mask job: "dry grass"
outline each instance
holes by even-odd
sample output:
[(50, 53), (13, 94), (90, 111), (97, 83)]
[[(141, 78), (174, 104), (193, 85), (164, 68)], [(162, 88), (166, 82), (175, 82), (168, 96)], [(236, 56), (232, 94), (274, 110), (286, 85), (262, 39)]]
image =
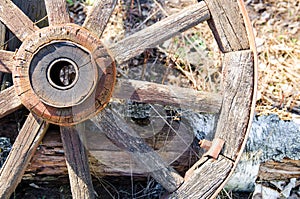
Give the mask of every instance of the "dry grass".
[[(300, 6), (299, 0), (270, 0), (262, 1), (248, 0), (246, 3), (249, 14), (252, 21), (255, 33), (258, 52), (259, 63), (258, 68), (258, 95), (256, 111), (259, 115), (273, 113), (279, 115), (281, 119), (290, 120), (292, 112), (296, 113), (300, 113), (300, 44), (300, 33), (299, 29), (300, 25)], [(191, 87), (200, 90), (214, 92), (219, 90), (220, 82), (219, 78), (220, 70), (221, 57), (208, 26), (204, 23), (199, 25), (160, 45), (158, 49), (167, 56), (166, 64), (172, 63), (174, 68), (180, 71), (188, 81)], [(170, 1), (166, 4), (156, 0), (151, 3), (151, 9), (147, 10), (141, 10), (140, 4), (132, 3), (134, 1), (120, 1), (111, 21), (111, 25), (108, 29), (110, 36), (106, 42), (114, 42), (145, 27), (154, 22), (159, 18), (167, 16), (177, 11), (182, 7), (194, 1), (179, 1), (176, 3)], [(139, 15), (130, 16), (130, 13), (141, 13), (146, 16), (138, 19)], [(138, 23), (139, 25), (133, 27), (131, 23)], [(192, 59), (196, 57), (200, 58), (198, 60)]]
[(258, 84), (258, 98), (256, 110), (260, 114), (267, 114), (274, 113), (279, 115), (281, 119), (290, 120), (291, 118), (291, 112), (299, 113), (300, 99), (300, 39), (300, 6), (299, 0), (291, 0), (287, 1), (281, 0), (278, 1), (268, 0), (262, 3), (250, 4), (248, 7), (256, 33), (256, 40), (258, 51), (259, 64), (258, 69), (259, 73)]

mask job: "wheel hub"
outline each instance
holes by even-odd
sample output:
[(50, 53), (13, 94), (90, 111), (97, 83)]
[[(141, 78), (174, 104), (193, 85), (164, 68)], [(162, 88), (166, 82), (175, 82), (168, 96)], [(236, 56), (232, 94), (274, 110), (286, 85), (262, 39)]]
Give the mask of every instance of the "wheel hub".
[(60, 58), (56, 60), (55, 60), (51, 63), (47, 69), (47, 80), (50, 84), (52, 86), (57, 89), (62, 90), (67, 90), (73, 87), (76, 83), (78, 79), (79, 68), (78, 68), (77, 64), (73, 62), (73, 60), (65, 58)]
[(103, 109), (110, 99), (115, 81), (116, 75), (115, 65), (113, 60), (98, 38), (94, 37), (91, 33), (77, 25), (71, 24), (62, 26), (52, 26), (42, 29), (24, 41), (16, 55), (15, 69), (12, 73), (17, 94), (20, 96), (22, 102), (26, 107), (37, 115), (52, 123), (63, 125), (70, 125), (75, 124), (87, 119)]

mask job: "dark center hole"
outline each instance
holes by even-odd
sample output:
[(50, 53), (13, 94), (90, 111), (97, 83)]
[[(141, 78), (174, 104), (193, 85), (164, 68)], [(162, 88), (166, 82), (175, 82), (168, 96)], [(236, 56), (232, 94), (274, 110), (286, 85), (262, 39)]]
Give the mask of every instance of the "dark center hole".
[(76, 66), (70, 62), (65, 60), (59, 60), (50, 66), (50, 70), (48, 74), (51, 81), (55, 84), (54, 86), (65, 88), (73, 84), (76, 79), (77, 73), (75, 68)]

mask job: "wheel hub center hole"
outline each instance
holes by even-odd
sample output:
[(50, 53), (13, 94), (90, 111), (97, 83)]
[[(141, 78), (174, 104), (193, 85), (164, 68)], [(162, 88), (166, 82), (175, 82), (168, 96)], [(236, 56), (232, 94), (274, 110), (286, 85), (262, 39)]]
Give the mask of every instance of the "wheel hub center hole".
[(78, 68), (77, 66), (72, 60), (64, 58), (62, 58), (52, 62), (48, 68), (47, 74), (47, 78), (50, 84), (54, 87), (61, 90), (65, 90), (70, 88), (73, 87), (78, 79)]

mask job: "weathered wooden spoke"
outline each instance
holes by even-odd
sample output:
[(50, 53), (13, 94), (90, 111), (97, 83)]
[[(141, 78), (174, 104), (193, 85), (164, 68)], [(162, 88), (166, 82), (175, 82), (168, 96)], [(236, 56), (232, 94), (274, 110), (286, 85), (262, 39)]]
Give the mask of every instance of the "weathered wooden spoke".
[(43, 137), (48, 127), (48, 124), (41, 120), (37, 118), (31, 113), (28, 117), (12, 147), (12, 149), (8, 157), (5, 162), (0, 171), (0, 198), (9, 198), (14, 191), (18, 184), (21, 180), (25, 170), (30, 161), (30, 160)]
[(164, 19), (151, 26), (140, 31), (132, 35), (109, 47), (111, 53), (118, 63), (121, 63), (143, 52), (145, 49), (153, 47), (181, 32), (190, 28), (200, 23), (209, 19), (210, 15), (209, 11), (205, 3), (202, 1), (197, 4), (192, 5), (183, 9), (179, 12)]
[(1, 106), (0, 113), (0, 118), (1, 118), (13, 112), (18, 109), (22, 106), (21, 102), (19, 98), (16, 94), (13, 86), (11, 87), (10, 87), (1, 92), (0, 93), (0, 108)]
[(95, 198), (95, 194), (93, 188), (92, 181), (89, 169), (89, 162), (87, 156), (86, 143), (84, 143), (84, 139), (80, 131), (80, 125), (76, 126), (66, 127), (61, 127), (61, 136), (63, 145), (65, 152), (66, 160), (69, 176), (71, 186), (72, 196), (75, 199), (80, 199), (84, 198), (89, 199)]
[(217, 113), (220, 111), (222, 100), (222, 96), (216, 93), (204, 92), (197, 91), (193, 89), (174, 86), (170, 86), (149, 82), (145, 81), (122, 79), (118, 79), (114, 90), (113, 97), (121, 99), (129, 99), (138, 102), (158, 104), (165, 105), (171, 105), (180, 108), (186, 109), (190, 109), (196, 111), (210, 113)]
[(50, 25), (56, 25), (68, 23), (70, 22), (70, 19), (69, 14), (67, 10), (67, 5), (65, 0), (45, 0), (45, 4), (47, 12), (48, 20)]
[(9, 51), (0, 50), (0, 72), (9, 73), (11, 73), (13, 69), (14, 55), (16, 53)]
[(160, 156), (140, 138), (136, 132), (127, 125), (125, 121), (112, 110), (107, 108), (95, 117), (92, 120), (101, 132), (105, 133), (108, 138), (116, 145), (130, 154), (134, 162), (140, 166), (140, 167), (145, 168), (147, 172), (167, 190), (170, 192), (176, 191), (182, 183), (183, 179), (174, 169), (164, 162)]
[(117, 1), (115, 0), (96, 0), (93, 5), (93, 6), (88, 15), (83, 25), (83, 27), (87, 29), (94, 34), (100, 38), (113, 11), (115, 7)]
[(0, 3), (0, 19), (17, 37), (22, 41), (23, 41), (36, 31), (39, 29), (19, 8), (11, 1), (7, 0), (1, 0)]

